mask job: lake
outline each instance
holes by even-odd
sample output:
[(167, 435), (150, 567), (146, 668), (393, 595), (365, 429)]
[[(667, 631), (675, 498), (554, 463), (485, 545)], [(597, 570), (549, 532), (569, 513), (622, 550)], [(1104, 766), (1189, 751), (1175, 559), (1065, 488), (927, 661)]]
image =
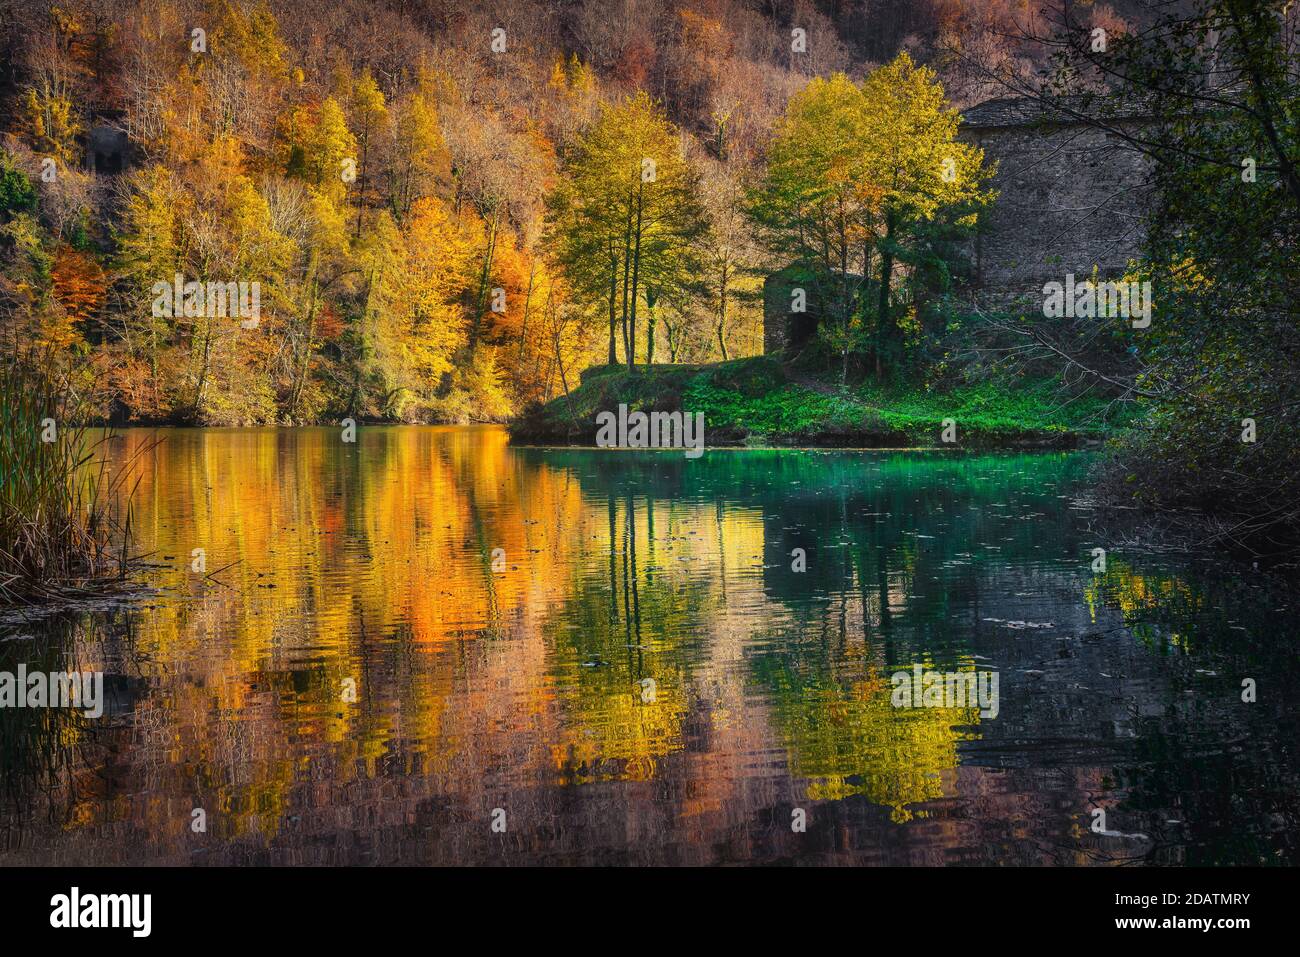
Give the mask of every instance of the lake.
[[(1295, 864), (1300, 787), (1298, 634), (1290, 589), (1216, 555), (1158, 554), (1129, 545), (1122, 524), (1086, 504), (1093, 453), (979, 455), (933, 451), (711, 450), (695, 461), (678, 452), (513, 448), (497, 427), (361, 427), (351, 444), (335, 428), (125, 430), (112, 444), (116, 464), (134, 462), (140, 593), (56, 612), (6, 613), (0, 624), (0, 669), (104, 671), (106, 706), (98, 719), (75, 709), (0, 709), (0, 864), (535, 864)], [(996, 677), (996, 708), (949, 695), (900, 704), (899, 685), (929, 674)]]

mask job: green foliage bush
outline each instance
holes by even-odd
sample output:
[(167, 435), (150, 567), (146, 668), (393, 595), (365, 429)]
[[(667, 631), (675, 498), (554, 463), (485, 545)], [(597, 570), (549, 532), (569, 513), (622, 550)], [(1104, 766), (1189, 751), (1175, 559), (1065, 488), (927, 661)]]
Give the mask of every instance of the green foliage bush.
[(0, 221), (7, 220), (13, 213), (34, 212), (37, 204), (37, 197), (35, 188), (28, 176), (16, 166), (11, 156), (6, 152), (0, 154)]

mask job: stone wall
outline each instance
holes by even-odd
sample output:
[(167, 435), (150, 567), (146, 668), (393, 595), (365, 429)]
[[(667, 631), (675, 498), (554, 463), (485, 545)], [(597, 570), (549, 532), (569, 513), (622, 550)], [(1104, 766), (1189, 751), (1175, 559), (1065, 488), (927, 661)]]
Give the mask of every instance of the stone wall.
[[(985, 161), (998, 163), (991, 185), (999, 194), (967, 249), (974, 279), (970, 297), (992, 308), (1009, 307), (1018, 301), (1041, 308), (1043, 284), (1050, 281), (1064, 282), (1067, 272), (1081, 279), (1097, 269), (1102, 278), (1119, 276), (1138, 254), (1143, 237), (1143, 212), (1147, 180), (1146, 158), (1117, 136), (1063, 116), (1047, 114), (1034, 100), (1004, 99), (984, 103), (964, 113), (960, 138), (985, 149)], [(1141, 117), (1123, 121), (1131, 127), (1142, 124)]]
[[(823, 310), (818, 299), (816, 279), (807, 271), (796, 264), (765, 277), (763, 291), (764, 337), (764, 354), (785, 352), (792, 356), (798, 353), (815, 334)], [(797, 289), (804, 289), (805, 309), (803, 313), (792, 312), (793, 293)]]

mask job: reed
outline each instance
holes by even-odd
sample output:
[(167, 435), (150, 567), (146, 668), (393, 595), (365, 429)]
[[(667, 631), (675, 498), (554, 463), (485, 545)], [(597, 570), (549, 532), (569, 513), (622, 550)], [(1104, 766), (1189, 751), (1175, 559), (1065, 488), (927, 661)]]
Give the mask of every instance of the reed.
[(36, 602), (97, 592), (127, 578), (132, 533), (130, 498), (134, 488), (124, 489), (127, 469), (110, 470), (108, 451), (111, 432), (85, 424), (90, 418), (86, 404), (64, 378), (38, 355), (13, 353), (0, 359), (0, 605)]

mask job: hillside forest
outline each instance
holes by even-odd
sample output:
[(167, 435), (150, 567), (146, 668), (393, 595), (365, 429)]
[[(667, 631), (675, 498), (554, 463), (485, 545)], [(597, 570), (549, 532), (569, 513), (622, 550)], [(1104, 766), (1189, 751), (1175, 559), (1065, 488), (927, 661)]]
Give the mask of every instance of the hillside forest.
[[(1041, 64), (1026, 37), (1042, 11), (1018, 1), (928, 0), (897, 9), (890, 3), (785, 4), (744, 0), (606, 0), (592, 3), (276, 2), (118, 0), (4, 1), (0, 3), (0, 128), (0, 331), (7, 348), (36, 351), (59, 368), (104, 419), (124, 423), (260, 424), (313, 422), (348, 415), (379, 421), (494, 422), (567, 392), (593, 363), (710, 362), (762, 352), (761, 279), (797, 256), (813, 255), (831, 269), (875, 278), (870, 311), (845, 302), (827, 328), (833, 354), (892, 369), (936, 293), (935, 239), (968, 229), (989, 194), (979, 152), (955, 143), (959, 108), (999, 92), (988, 65), (1028, 76)], [(244, 310), (256, 283), (255, 321), (184, 299), (185, 284), (242, 284)], [(1104, 5), (1087, 9), (1087, 20), (1122, 30), (1123, 18)]]

